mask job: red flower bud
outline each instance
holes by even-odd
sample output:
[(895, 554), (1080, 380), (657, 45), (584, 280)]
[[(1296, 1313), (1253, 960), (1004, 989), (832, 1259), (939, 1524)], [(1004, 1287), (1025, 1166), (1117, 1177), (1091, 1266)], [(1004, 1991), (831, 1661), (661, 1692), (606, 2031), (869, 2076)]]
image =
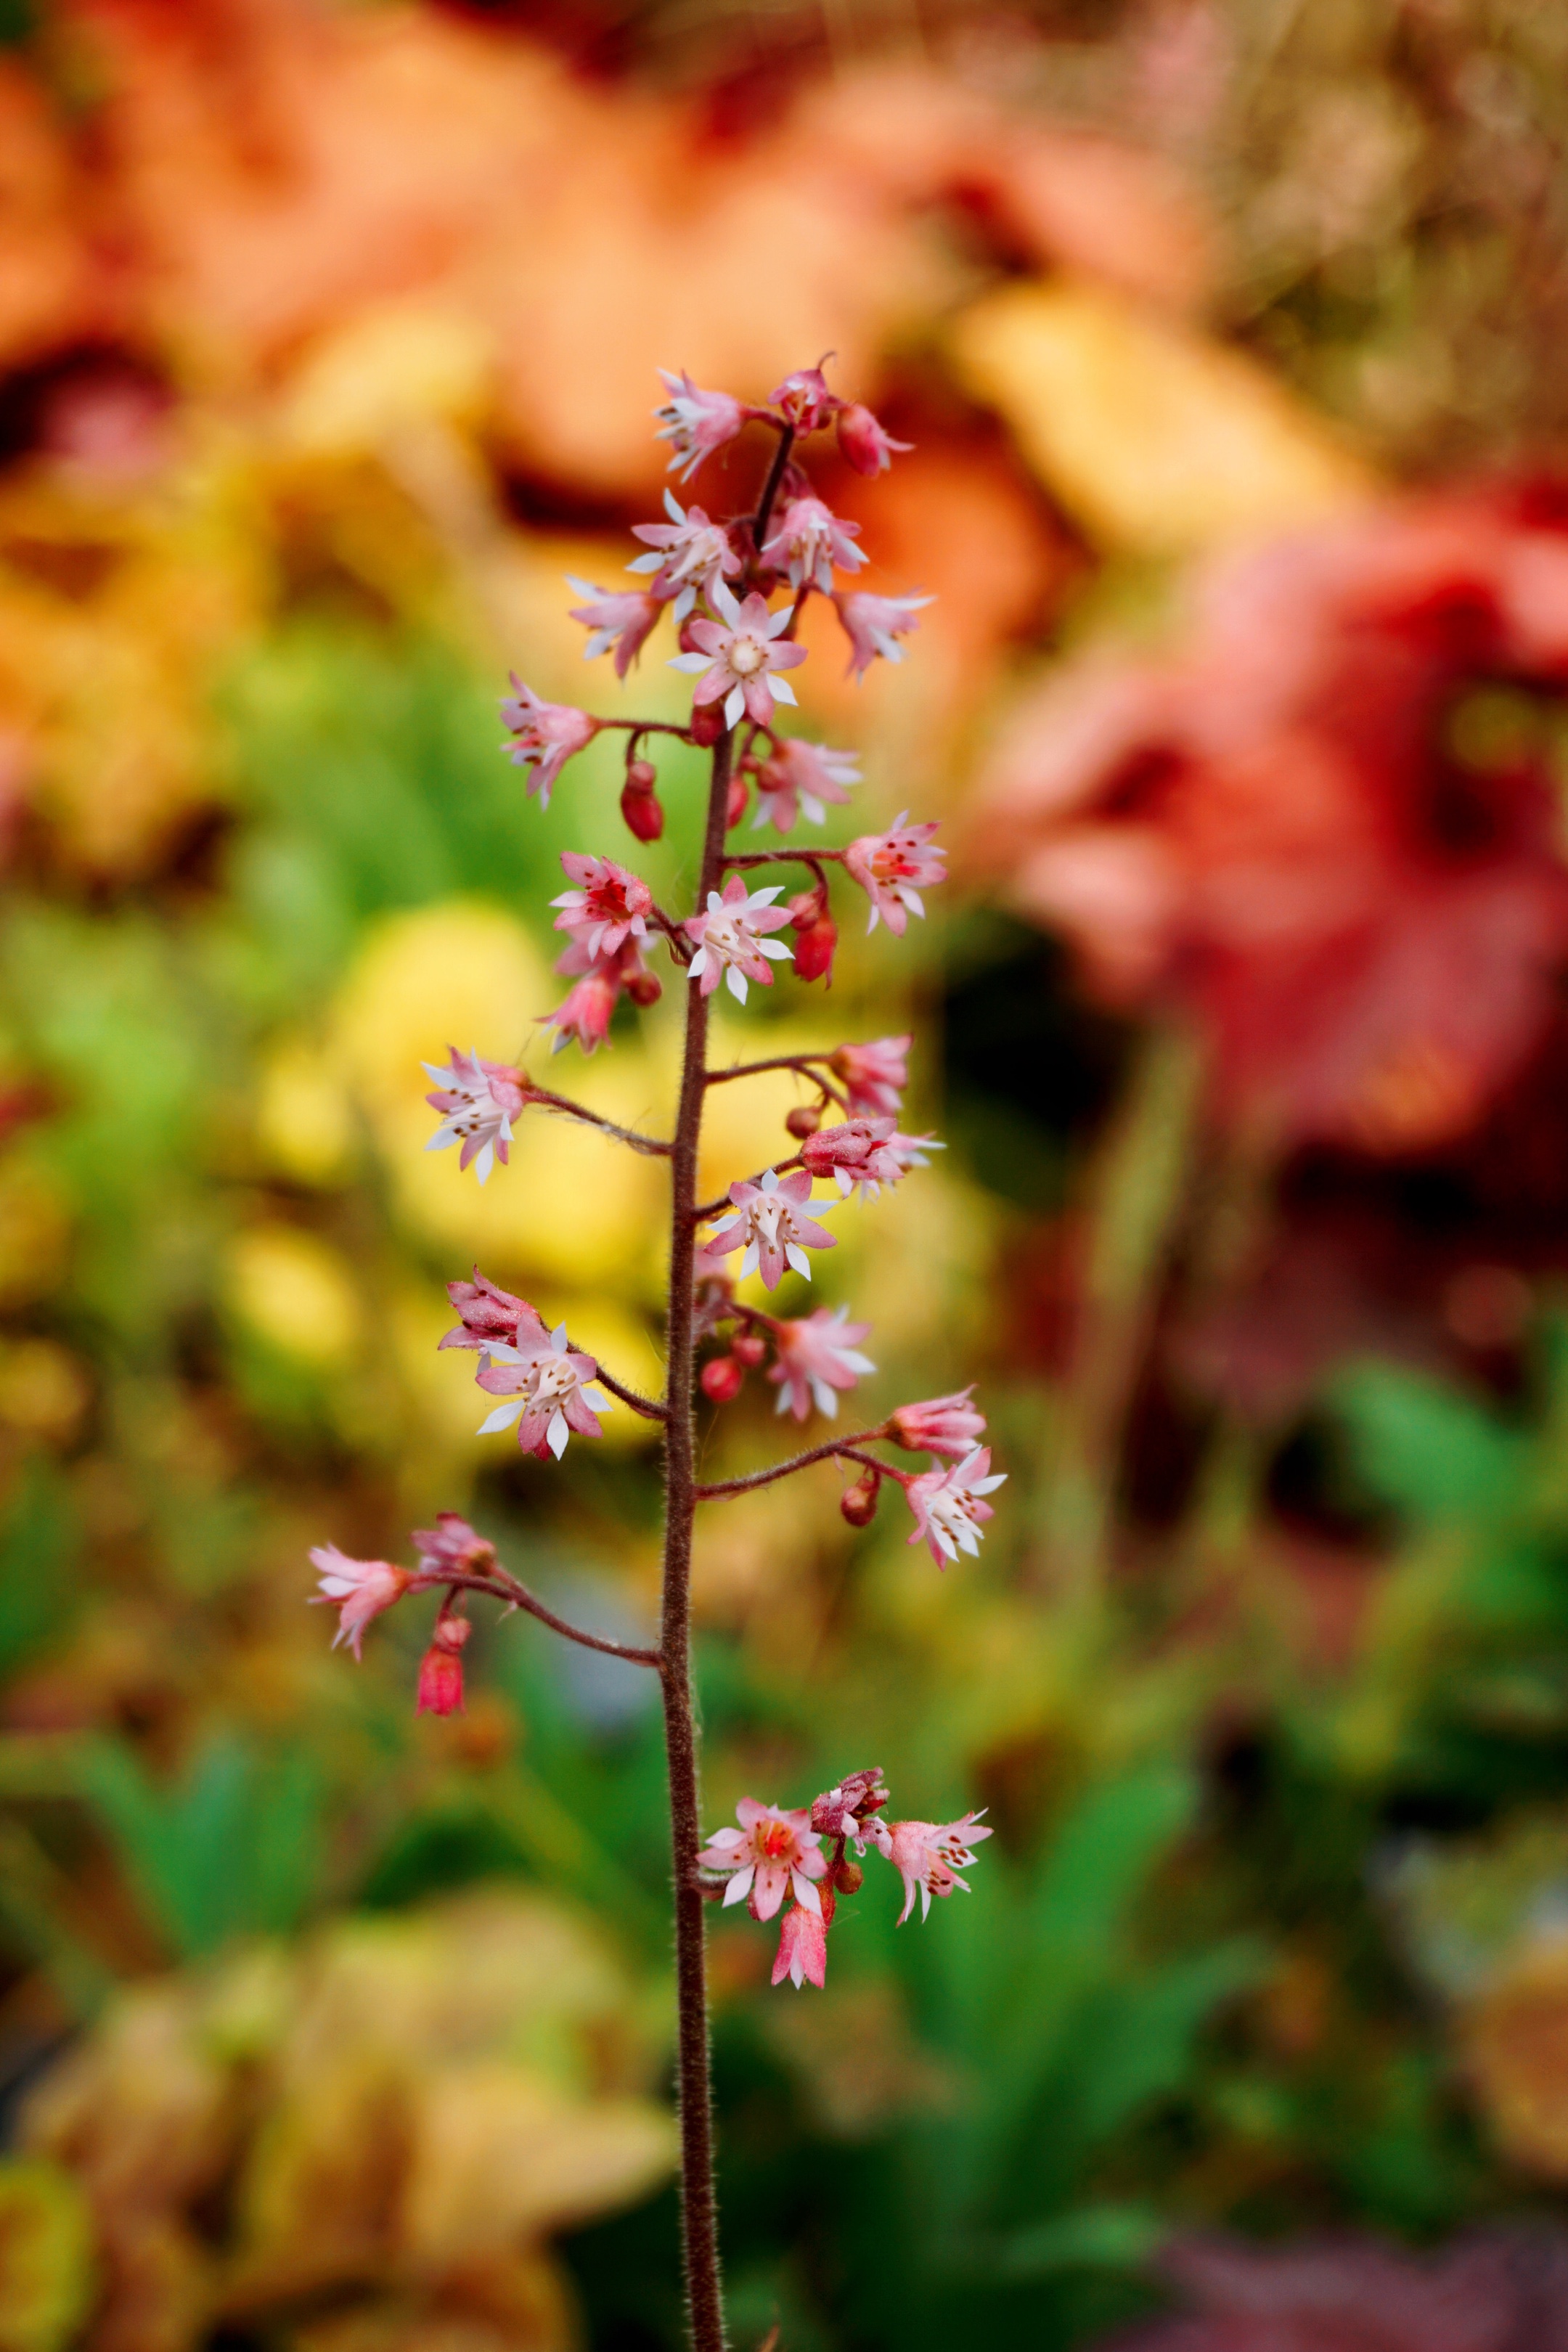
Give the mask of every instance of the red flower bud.
[(859, 1891), (864, 1882), (864, 1871), (857, 1862), (846, 1856), (837, 1863), (832, 1874), (834, 1882), (838, 1891), (851, 1896)]
[(830, 983), (832, 965), (837, 940), (837, 928), (831, 917), (825, 914), (816, 924), (797, 931), (793, 967), (796, 977), (805, 983), (823, 977)]
[(635, 780), (635, 770), (645, 769), (651, 779), (654, 772), (647, 762), (637, 761), (629, 768), (620, 801), (621, 814), (636, 839), (645, 843), (655, 841), (661, 836), (664, 826), (664, 811), (651, 784), (645, 785)]
[(471, 1630), (469, 1620), (460, 1616), (439, 1617), (433, 1629), (431, 1643), (421, 1663), (418, 1678), (416, 1712), (447, 1716), (463, 1710), (464, 1686), (461, 1652)]
[(628, 761), (626, 772), (626, 783), (627, 788), (638, 793), (652, 793), (657, 786), (657, 772), (651, 761), (641, 756)]
[(725, 730), (722, 703), (714, 703), (693, 707), (689, 727), (690, 740), (700, 748), (710, 748), (717, 743)]
[(745, 1331), (737, 1335), (731, 1341), (731, 1352), (735, 1359), (745, 1367), (754, 1369), (762, 1364), (767, 1352), (765, 1340), (754, 1332)]
[(628, 974), (626, 981), (626, 992), (635, 1003), (641, 1007), (647, 1007), (658, 1002), (662, 994), (662, 984), (657, 974), (645, 969)]
[(703, 1367), (699, 1381), (704, 1394), (715, 1403), (728, 1403), (738, 1395), (744, 1381), (744, 1367), (731, 1354), (710, 1360)]
[(730, 778), (725, 822), (726, 829), (731, 829), (739, 823), (746, 809), (748, 802), (748, 789), (744, 774), (736, 772)]
[(786, 1116), (784, 1123), (788, 1133), (796, 1139), (803, 1140), (814, 1135), (821, 1126), (822, 1111), (820, 1105), (800, 1105), (792, 1108)]
[(868, 1466), (855, 1484), (845, 1490), (840, 1502), (841, 1514), (848, 1524), (856, 1528), (864, 1528), (875, 1517), (878, 1507), (880, 1473)]

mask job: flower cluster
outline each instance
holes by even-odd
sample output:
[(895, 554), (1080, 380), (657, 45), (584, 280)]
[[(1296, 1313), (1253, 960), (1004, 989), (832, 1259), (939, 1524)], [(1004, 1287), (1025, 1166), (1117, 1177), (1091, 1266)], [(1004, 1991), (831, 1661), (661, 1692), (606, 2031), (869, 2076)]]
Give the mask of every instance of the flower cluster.
[(924, 1919), (932, 1896), (945, 1897), (968, 1885), (959, 1874), (975, 1860), (972, 1849), (993, 1833), (974, 1811), (947, 1824), (879, 1818), (890, 1800), (879, 1767), (860, 1769), (818, 1797), (809, 1808), (789, 1810), (742, 1797), (736, 1807), (738, 1827), (724, 1826), (713, 1833), (697, 1859), (707, 1877), (703, 1891), (727, 1906), (744, 1902), (754, 1918), (766, 1922), (775, 1917), (788, 1895), (771, 1981), (825, 1986), (828, 1934), (836, 1917), (837, 1898), (858, 1893), (865, 1878), (858, 1859), (870, 1848), (892, 1864), (902, 1880), (904, 1901), (897, 1924), (907, 1921), (918, 1894)]

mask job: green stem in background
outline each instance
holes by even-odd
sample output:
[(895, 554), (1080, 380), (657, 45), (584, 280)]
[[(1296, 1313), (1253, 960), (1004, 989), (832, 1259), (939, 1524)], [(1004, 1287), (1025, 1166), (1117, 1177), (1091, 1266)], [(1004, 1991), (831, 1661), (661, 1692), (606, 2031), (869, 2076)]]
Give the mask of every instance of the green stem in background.
[[(672, 1149), (665, 1461), (666, 1492), (661, 1641), (661, 1671), (671, 1821), (679, 2029), (678, 2060), (683, 2244), (689, 2320), (694, 2352), (723, 2352), (724, 2332), (719, 2260), (705, 1960), (705, 1909), (697, 1859), (702, 1843), (697, 1728), (690, 1665), (690, 1578), (693, 1524), (697, 1500), (693, 1414), (694, 1336), (693, 1290), (698, 1160), (706, 1076), (708, 998), (689, 983), (679, 1104)], [(715, 744), (697, 905), (701, 907), (721, 875), (733, 739), (727, 730)]]

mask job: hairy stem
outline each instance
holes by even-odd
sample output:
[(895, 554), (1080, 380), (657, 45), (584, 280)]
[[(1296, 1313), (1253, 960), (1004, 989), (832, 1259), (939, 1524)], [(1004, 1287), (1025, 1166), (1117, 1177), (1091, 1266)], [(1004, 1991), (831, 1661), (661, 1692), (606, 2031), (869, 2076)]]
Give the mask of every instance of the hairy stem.
[(886, 1437), (885, 1427), (858, 1432), (847, 1438), (829, 1441), (753, 1473), (725, 1481), (700, 1486), (695, 1489), (697, 1501), (708, 1501), (724, 1498), (763, 1487), (823, 1460), (834, 1457), (847, 1458), (863, 1464), (902, 1484), (907, 1475), (859, 1450), (866, 1444)]
[(795, 436), (793, 427), (786, 426), (781, 433), (773, 460), (752, 526), (754, 544), (759, 556), (766, 535), (773, 508), (791, 455)]
[(628, 1645), (574, 1626), (553, 1612), (508, 1571), (500, 1569), (494, 1577), (444, 1570), (437, 1573), (413, 1578), (407, 1589), (411, 1592), (444, 1587), (446, 1594), (439, 1614), (446, 1615), (453, 1591), (460, 1591), (479, 1592), (530, 1613), (561, 1635), (583, 1646), (642, 1665), (657, 1668), (662, 1664), (659, 1651)]
[[(696, 1718), (690, 1671), (689, 1606), (692, 1528), (697, 1498), (692, 1403), (694, 1348), (693, 1312), (694, 1207), (705, 1076), (709, 1000), (689, 983), (680, 1097), (671, 1159), (671, 1207), (666, 1404), (666, 1508), (661, 1646), (665, 1727), (670, 1803), (677, 1957), (683, 2241), (689, 2320), (694, 2352), (723, 2352), (724, 2326), (720, 2280), (705, 1966), (705, 1909), (697, 1864), (701, 1838)], [(721, 872), (733, 740), (728, 730), (715, 745), (697, 905), (702, 907)]]
[(525, 1104), (552, 1111), (597, 1129), (638, 1152), (649, 1156), (669, 1156), (673, 1145), (662, 1139), (646, 1137), (634, 1130), (624, 1128), (572, 1099), (539, 1087), (529, 1080), (525, 1096)]

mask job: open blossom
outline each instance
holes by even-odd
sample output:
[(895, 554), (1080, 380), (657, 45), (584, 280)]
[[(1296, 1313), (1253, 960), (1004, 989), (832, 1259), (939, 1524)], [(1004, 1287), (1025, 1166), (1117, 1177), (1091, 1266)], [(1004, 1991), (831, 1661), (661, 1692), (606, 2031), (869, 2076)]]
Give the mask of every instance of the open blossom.
[(777, 1411), (789, 1411), (798, 1422), (804, 1422), (812, 1402), (826, 1417), (834, 1417), (838, 1408), (836, 1391), (852, 1389), (858, 1379), (877, 1370), (873, 1362), (859, 1352), (858, 1343), (870, 1332), (869, 1323), (849, 1323), (847, 1307), (820, 1308), (808, 1318), (779, 1322), (773, 1328), (777, 1359), (766, 1376), (780, 1386)]
[(860, 677), (878, 656), (896, 664), (903, 658), (897, 639), (911, 633), (919, 625), (914, 616), (935, 598), (921, 594), (890, 599), (858, 591), (837, 594), (834, 600), (843, 629), (850, 644), (851, 656), (847, 673)]
[(805, 1167), (816, 1177), (833, 1176), (845, 1198), (858, 1185), (868, 1198), (876, 1198), (882, 1184), (895, 1185), (910, 1169), (929, 1167), (928, 1151), (946, 1149), (931, 1136), (910, 1137), (899, 1132), (891, 1117), (879, 1119), (852, 1118), (821, 1129), (803, 1142), (801, 1155)]
[(746, 418), (742, 404), (724, 392), (698, 388), (686, 370), (676, 373), (660, 368), (658, 373), (670, 397), (653, 413), (660, 426), (655, 438), (670, 441), (673, 449), (667, 470), (684, 469), (682, 478), (689, 478), (705, 457), (737, 436)]
[(570, 617), (585, 626), (590, 632), (584, 649), (584, 659), (595, 659), (614, 646), (616, 674), (623, 679), (659, 619), (663, 605), (650, 593), (633, 591), (609, 591), (569, 574), (568, 584), (587, 602), (570, 611)]
[(811, 1809), (811, 1826), (825, 1837), (854, 1839), (858, 1853), (864, 1853), (866, 1838), (870, 1834), (871, 1817), (889, 1803), (889, 1791), (882, 1783), (882, 1767), (865, 1768), (845, 1776), (836, 1786), (815, 1800)]
[(411, 1572), (383, 1560), (359, 1560), (344, 1555), (334, 1544), (312, 1549), (309, 1557), (318, 1574), (321, 1589), (310, 1600), (339, 1607), (339, 1629), (332, 1644), (334, 1649), (347, 1640), (356, 1659), (361, 1658), (363, 1630), (374, 1616), (396, 1603), (412, 1581)]
[(756, 1184), (745, 1181), (731, 1185), (729, 1197), (740, 1213), (711, 1236), (708, 1250), (720, 1255), (744, 1246), (741, 1279), (760, 1269), (766, 1288), (774, 1289), (787, 1265), (810, 1280), (807, 1248), (832, 1248), (837, 1238), (802, 1212), (812, 1194), (812, 1177), (803, 1170), (782, 1178), (770, 1169)]
[(777, 571), (786, 571), (791, 585), (797, 590), (809, 583), (824, 594), (832, 594), (834, 568), (854, 572), (868, 562), (866, 553), (854, 543), (861, 527), (837, 518), (824, 501), (809, 494), (788, 500), (761, 551), (763, 561)]
[(654, 902), (647, 885), (613, 859), (563, 852), (560, 863), (577, 887), (561, 894), (551, 902), (559, 909), (554, 929), (570, 933), (591, 958), (612, 954), (629, 938), (641, 939), (647, 936), (647, 917)]
[(875, 929), (880, 919), (897, 937), (905, 934), (909, 913), (924, 918), (921, 889), (946, 880), (945, 850), (930, 845), (939, 825), (935, 821), (910, 826), (906, 823), (907, 812), (901, 812), (886, 834), (856, 838), (844, 852), (845, 870), (867, 890), (870, 904), (868, 934)]
[(725, 525), (712, 521), (702, 508), (695, 504), (684, 510), (667, 488), (663, 498), (669, 523), (633, 526), (633, 535), (645, 542), (651, 551), (634, 560), (626, 568), (636, 573), (652, 573), (648, 593), (662, 603), (673, 600), (672, 618), (678, 625), (692, 611), (699, 591), (711, 603), (717, 582), (737, 575), (743, 567)]
[(853, 468), (863, 477), (873, 478), (889, 467), (891, 454), (909, 452), (914, 445), (891, 438), (871, 410), (859, 403), (842, 407), (837, 418), (837, 437), (841, 453)]
[(444, 1569), (468, 1574), (486, 1574), (495, 1566), (495, 1547), (458, 1513), (437, 1512), (436, 1528), (413, 1531), (412, 1539), (419, 1554), (418, 1574), (423, 1578), (437, 1579)]
[(453, 1281), (447, 1284), (447, 1295), (460, 1316), (460, 1323), (441, 1339), (437, 1349), (487, 1350), (500, 1343), (517, 1348), (546, 1345), (549, 1330), (531, 1303), (505, 1291), (475, 1269), (473, 1282)]
[(546, 1445), (560, 1459), (573, 1433), (597, 1437), (604, 1433), (597, 1414), (611, 1409), (610, 1399), (591, 1385), (598, 1368), (592, 1356), (570, 1350), (563, 1322), (542, 1347), (516, 1348), (496, 1343), (488, 1349), (476, 1381), (488, 1392), (508, 1399), (486, 1418), (478, 1433), (489, 1434), (517, 1423), (521, 1446), (541, 1454)]
[(544, 808), (549, 805), (552, 785), (566, 760), (584, 748), (599, 730), (600, 722), (578, 708), (546, 702), (511, 673), (510, 681), (516, 692), (500, 705), (502, 719), (514, 740), (506, 747), (512, 763), (535, 768), (528, 787), (530, 793), (537, 793)]
[(947, 1470), (928, 1472), (910, 1480), (904, 1490), (917, 1524), (909, 1542), (926, 1540), (939, 1567), (957, 1558), (960, 1550), (973, 1556), (978, 1553), (980, 1527), (994, 1515), (994, 1507), (983, 1498), (1006, 1481), (1005, 1473), (989, 1476), (990, 1452), (988, 1448), (973, 1451)]
[(748, 1898), (752, 1916), (763, 1921), (774, 1916), (787, 1890), (805, 1911), (820, 1914), (820, 1898), (814, 1882), (823, 1877), (827, 1868), (819, 1836), (811, 1828), (808, 1810), (788, 1811), (742, 1797), (735, 1808), (740, 1828), (723, 1827), (714, 1833), (697, 1859), (703, 1867), (731, 1873), (722, 1899), (725, 1907)]
[(825, 1987), (826, 1958), (826, 1925), (819, 1910), (816, 1913), (796, 1903), (784, 1915), (780, 1925), (780, 1939), (770, 1981), (776, 1986), (787, 1976), (798, 1990), (807, 1979), (820, 1989)]
[(844, 1086), (851, 1116), (868, 1114), (873, 1117), (899, 1114), (903, 1090), (908, 1085), (907, 1057), (912, 1040), (912, 1032), (900, 1036), (885, 1038), (862, 1045), (845, 1044), (836, 1048), (828, 1066)]
[(711, 602), (721, 619), (698, 619), (689, 624), (689, 634), (697, 650), (674, 656), (669, 666), (690, 674), (701, 673), (692, 693), (697, 708), (722, 700), (725, 726), (735, 727), (745, 714), (763, 727), (772, 724), (775, 703), (795, 704), (795, 689), (777, 674), (805, 660), (805, 648), (792, 642), (780, 642), (795, 614), (793, 605), (772, 614), (763, 597), (754, 591), (741, 604), (721, 579), (714, 583)]
[(896, 1443), (911, 1453), (922, 1451), (961, 1458), (972, 1454), (975, 1440), (985, 1431), (985, 1417), (969, 1403), (973, 1383), (961, 1391), (935, 1399), (915, 1402), (899, 1408), (891, 1416), (888, 1426)]
[(787, 910), (772, 903), (783, 895), (782, 885), (748, 893), (741, 877), (731, 876), (722, 892), (710, 891), (705, 913), (687, 919), (683, 926), (698, 950), (688, 968), (689, 979), (698, 982), (704, 995), (710, 994), (723, 975), (731, 994), (742, 1004), (746, 1001), (749, 981), (772, 985), (770, 961), (790, 961), (791, 951), (782, 941), (763, 936), (787, 927), (791, 919)]
[(441, 1150), (461, 1141), (460, 1171), (475, 1160), (478, 1181), (484, 1184), (497, 1158), (504, 1165), (509, 1162), (512, 1118), (520, 1113), (526, 1098), (526, 1082), (517, 1068), (450, 1047), (448, 1066), (421, 1065), (437, 1086), (425, 1099), (442, 1114), (441, 1123), (426, 1146), (426, 1150)]
[(845, 404), (828, 387), (820, 365), (793, 372), (772, 392), (768, 404), (779, 410), (800, 436), (818, 430)]
[(826, 805), (847, 805), (850, 787), (862, 781), (857, 755), (791, 738), (780, 743), (772, 756), (756, 770), (758, 801), (753, 830), (771, 821), (780, 834), (789, 833), (801, 812), (814, 824), (825, 823)]
[(442, 1717), (463, 1711), (464, 1685), (462, 1650), (471, 1632), (471, 1623), (465, 1616), (438, 1617), (433, 1629), (431, 1641), (419, 1667), (416, 1713), (432, 1713)]
[(945, 1826), (921, 1822), (872, 1822), (868, 1832), (882, 1854), (899, 1869), (906, 1898), (897, 1924), (902, 1925), (910, 1915), (917, 1892), (921, 1897), (922, 1921), (929, 1914), (931, 1896), (947, 1897), (957, 1886), (971, 1891), (959, 1872), (974, 1863), (972, 1848), (994, 1833), (989, 1826), (981, 1825), (978, 1814), (972, 1812)]

